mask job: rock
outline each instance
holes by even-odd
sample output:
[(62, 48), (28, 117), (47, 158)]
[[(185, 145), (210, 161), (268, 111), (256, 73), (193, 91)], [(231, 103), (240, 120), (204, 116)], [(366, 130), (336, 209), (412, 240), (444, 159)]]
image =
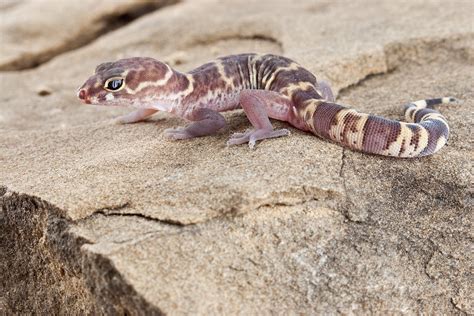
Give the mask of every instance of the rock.
[(0, 54), (0, 70), (14, 70), (31, 68), (45, 62), (62, 53), (78, 48), (91, 42), (96, 38), (125, 24), (143, 15), (177, 1), (169, 0), (158, 0), (144, 1), (130, 0), (120, 1), (108, 0), (99, 2), (91, 0), (75, 1), (47, 0), (25, 1), (20, 2), (6, 1), (0, 8), (0, 31), (2, 35), (2, 50)]
[[(151, 13), (29, 71), (1, 73), (0, 162), (0, 261), (1, 273), (0, 312), (21, 313), (29, 311), (63, 313), (194, 314), (260, 314), (265, 313), (337, 314), (473, 314), (471, 282), (472, 265), (472, 155), (470, 103), (472, 98), (473, 31), (470, 27), (471, 16), (468, 3), (443, 3), (442, 13), (437, 2), (413, 1), (408, 3), (330, 2), (267, 3), (253, 0), (244, 6), (238, 1), (221, 1), (183, 2)], [(292, 128), (291, 137), (262, 141), (253, 152), (245, 146), (227, 148), (224, 143), (231, 133), (250, 127), (241, 110), (226, 114), (230, 127), (217, 136), (178, 142), (165, 141), (161, 131), (184, 123), (168, 115), (159, 115), (144, 123), (122, 126), (108, 123), (111, 118), (127, 110), (83, 106), (76, 100), (75, 91), (98, 63), (132, 55), (152, 56), (173, 63), (178, 69), (187, 70), (219, 55), (246, 51), (273, 52), (294, 58), (321, 77), (330, 81), (339, 95), (338, 101), (364, 111), (400, 119), (404, 103), (422, 98), (451, 95), (465, 101), (460, 104), (447, 104), (440, 109), (451, 124), (449, 145), (432, 157), (412, 160), (397, 160), (356, 153)], [(54, 92), (46, 97), (38, 95), (40, 86)], [(0, 10), (19, 10), (28, 3)], [(49, 18), (51, 26), (62, 21)], [(288, 126), (274, 121), (275, 127)]]

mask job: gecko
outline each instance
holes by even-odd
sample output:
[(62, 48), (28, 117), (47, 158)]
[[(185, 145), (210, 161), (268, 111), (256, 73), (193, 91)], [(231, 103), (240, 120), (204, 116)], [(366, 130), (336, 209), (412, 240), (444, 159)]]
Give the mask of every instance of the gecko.
[(249, 53), (220, 57), (188, 72), (177, 71), (166, 63), (147, 57), (135, 57), (99, 64), (94, 73), (77, 91), (77, 96), (83, 103), (110, 106), (126, 106), (134, 108), (133, 112), (117, 118), (116, 122), (125, 124), (143, 121), (158, 111), (165, 111), (189, 121), (187, 126), (164, 130), (164, 135), (170, 140), (181, 140), (215, 134), (225, 127), (227, 123), (221, 112), (242, 108), (253, 128), (243, 132), (232, 134), (226, 145), (237, 145), (246, 143), (253, 149), (257, 141), (290, 135), (290, 131), (286, 128), (274, 129), (269, 118), (287, 122), (299, 130), (312, 133), (322, 138), (363, 153), (404, 158), (420, 157), (430, 155), (441, 149), (448, 141), (449, 127), (447, 120), (432, 106), (443, 103), (454, 102), (455, 98), (447, 97), (421, 100), (409, 103), (404, 108), (405, 122), (359, 112), (349, 107), (336, 103), (333, 92), (327, 82), (317, 80), (313, 74), (296, 62), (288, 58), (271, 54), (260, 54)]

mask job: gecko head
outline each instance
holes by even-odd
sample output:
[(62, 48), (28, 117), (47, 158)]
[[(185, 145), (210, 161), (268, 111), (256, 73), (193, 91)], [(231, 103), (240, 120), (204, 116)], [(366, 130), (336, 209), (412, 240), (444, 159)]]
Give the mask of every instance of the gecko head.
[(121, 59), (117, 61), (103, 63), (97, 66), (94, 73), (77, 91), (77, 97), (84, 103), (89, 104), (113, 106), (144, 106), (158, 102), (165, 102), (166, 100), (168, 81), (173, 77), (174, 71), (167, 65), (152, 58), (142, 57), (135, 57), (133, 58)]

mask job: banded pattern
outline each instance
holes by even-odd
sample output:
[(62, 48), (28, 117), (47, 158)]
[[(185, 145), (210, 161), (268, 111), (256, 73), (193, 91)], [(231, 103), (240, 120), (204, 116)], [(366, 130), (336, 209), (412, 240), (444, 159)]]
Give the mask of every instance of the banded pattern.
[[(449, 136), (449, 127), (445, 118), (437, 111), (433, 109), (433, 105), (455, 101), (453, 97), (422, 100), (410, 103), (405, 108), (406, 123), (362, 113), (334, 102), (331, 90), (327, 84), (318, 82), (313, 74), (289, 58), (268, 54), (241, 54), (222, 57), (201, 66), (187, 73), (182, 73), (173, 69), (168, 65), (151, 58), (136, 57), (101, 64), (97, 67), (94, 75), (87, 80), (79, 90), (78, 96), (84, 103), (106, 105), (130, 105), (140, 109), (123, 118), (123, 122), (129, 123), (142, 120), (158, 110), (171, 112), (195, 123), (183, 128), (170, 131), (173, 140), (208, 135), (220, 129), (225, 122), (218, 112), (231, 110), (242, 106), (255, 130), (247, 133), (237, 133), (231, 139), (230, 144), (249, 142), (252, 148), (256, 140), (287, 135), (287, 130), (272, 131), (268, 117), (286, 121), (299, 129), (311, 132), (320, 137), (361, 152), (396, 157), (418, 157), (433, 154), (444, 146)], [(108, 79), (116, 77), (123, 81), (124, 87), (112, 92), (103, 85)]]
[(405, 116), (408, 122), (402, 122), (391, 120), (378, 116), (361, 113), (334, 103), (318, 102), (313, 116), (308, 121), (312, 131), (319, 136), (336, 142), (355, 150), (374, 154), (404, 158), (425, 156), (435, 153), (445, 145), (449, 136), (449, 127), (444, 117), (438, 111), (431, 109), (433, 105), (455, 101), (455, 98), (437, 98), (412, 102), (405, 107)]

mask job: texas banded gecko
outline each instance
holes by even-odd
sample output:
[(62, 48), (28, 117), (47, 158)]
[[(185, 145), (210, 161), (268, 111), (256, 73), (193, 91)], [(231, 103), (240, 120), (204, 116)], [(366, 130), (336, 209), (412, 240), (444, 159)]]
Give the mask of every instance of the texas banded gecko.
[(445, 118), (438, 111), (431, 109), (433, 105), (454, 101), (454, 98), (440, 98), (416, 101), (405, 105), (405, 117), (408, 123), (362, 113), (335, 103), (334, 95), (326, 82), (318, 82), (313, 74), (291, 59), (275, 55), (239, 54), (219, 58), (186, 73), (176, 71), (166, 64), (151, 58), (137, 57), (99, 64), (94, 73), (78, 90), (78, 96), (84, 103), (113, 106), (133, 106), (135, 111), (116, 120), (121, 123), (132, 123), (141, 121), (158, 111), (170, 112), (191, 122), (188, 126), (163, 131), (166, 137), (173, 140), (185, 139), (215, 134), (227, 124), (220, 112), (242, 108), (253, 126), (252, 130), (233, 134), (226, 144), (233, 145), (248, 143), (252, 149), (258, 140), (289, 135), (289, 129), (273, 129), (270, 118), (288, 122), (295, 127), (361, 152), (396, 157), (418, 157), (433, 154), (446, 144), (449, 133), (449, 127)]

